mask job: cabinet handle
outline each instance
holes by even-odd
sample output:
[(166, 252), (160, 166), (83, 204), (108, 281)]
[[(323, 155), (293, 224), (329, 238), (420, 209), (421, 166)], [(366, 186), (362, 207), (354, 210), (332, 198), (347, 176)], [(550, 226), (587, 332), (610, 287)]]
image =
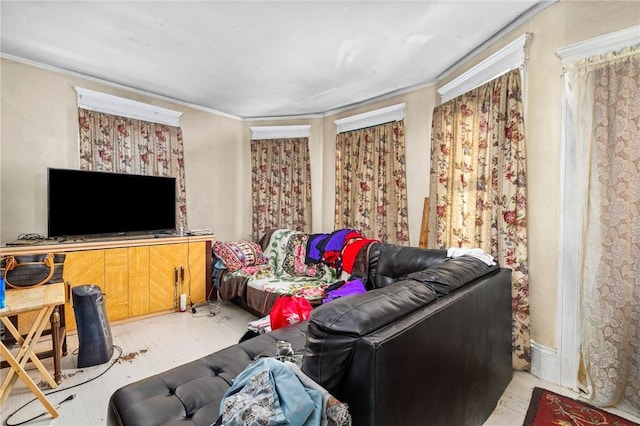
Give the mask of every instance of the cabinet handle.
[(184, 267), (182, 265), (180, 268), (181, 282), (181, 284), (184, 285), (185, 271)]
[(71, 302), (71, 285), (70, 281), (67, 281), (66, 284), (66, 302)]

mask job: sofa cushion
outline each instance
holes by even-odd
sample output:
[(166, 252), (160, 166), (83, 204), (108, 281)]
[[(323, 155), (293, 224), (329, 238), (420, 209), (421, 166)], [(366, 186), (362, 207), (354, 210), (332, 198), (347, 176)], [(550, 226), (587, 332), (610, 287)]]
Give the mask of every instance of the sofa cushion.
[(376, 272), (374, 284), (375, 289), (387, 286), (391, 284), (401, 277), (407, 274), (429, 268), (442, 262), (447, 258), (447, 250), (429, 249), (414, 247), (408, 247), (389, 244), (380, 244), (377, 254), (377, 263), (375, 268)]
[(344, 373), (348, 368), (353, 348), (359, 338), (392, 323), (437, 299), (436, 293), (430, 288), (417, 281), (408, 279), (390, 286), (370, 291), (366, 293), (338, 299), (314, 309), (310, 318), (302, 368), (305, 373), (330, 392), (335, 392), (338, 388)]
[(334, 333), (362, 336), (387, 325), (437, 299), (437, 294), (431, 289), (414, 280), (407, 279), (401, 281), (397, 281), (393, 286), (377, 289), (358, 295), (337, 299), (312, 311), (310, 321)]
[(245, 240), (230, 242), (215, 241), (212, 247), (213, 254), (224, 263), (225, 267), (231, 271), (235, 271), (248, 266), (261, 265), (268, 263), (268, 259), (264, 254), (259, 244)]
[(432, 289), (440, 295), (444, 295), (448, 294), (452, 291), (487, 275), (497, 273), (500, 269), (498, 265), (489, 266), (481, 260), (471, 256), (462, 256), (447, 260), (429, 268), (408, 274), (403, 278), (420, 282)]
[(249, 364), (261, 358), (275, 355), (277, 341), (282, 340), (290, 342), (295, 353), (300, 353), (304, 345), (307, 322), (305, 321), (267, 333), (150, 377), (121, 387), (110, 398), (107, 425), (175, 425), (179, 424), (200, 425), (210, 425), (218, 418), (220, 403), (224, 394), (230, 387), (234, 378), (238, 376)]

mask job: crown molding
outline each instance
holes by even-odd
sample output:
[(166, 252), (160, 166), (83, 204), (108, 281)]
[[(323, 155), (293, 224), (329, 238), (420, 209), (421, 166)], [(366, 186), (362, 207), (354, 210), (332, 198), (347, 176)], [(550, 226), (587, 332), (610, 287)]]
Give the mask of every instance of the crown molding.
[(538, 2), (488, 39), (471, 51), (466, 54), (451, 66), (441, 73), (435, 78), (435, 81), (441, 81), (461, 67), (471, 59), (492, 46), (519, 27), (547, 8), (559, 2), (561, 0), (549, 0)]
[(79, 108), (115, 115), (127, 117), (144, 121), (163, 124), (178, 127), (180, 118), (184, 113), (128, 99), (76, 86), (74, 86), (77, 93), (77, 102)]
[(252, 134), (251, 140), (286, 138), (298, 138), (309, 137), (311, 125), (290, 125), (288, 126), (254, 126), (250, 127)]
[(629, 28), (607, 34), (583, 41), (561, 48), (556, 51), (556, 55), (562, 60), (563, 65), (593, 56), (619, 50), (627, 47), (640, 45), (640, 24)]
[(448, 101), (481, 85), (513, 69), (521, 67), (525, 63), (526, 55), (525, 51), (532, 37), (531, 33), (526, 33), (516, 39), (500, 50), (436, 91), (441, 95), (443, 103)]
[(404, 118), (404, 113), (405, 103), (394, 105), (355, 115), (333, 121), (337, 127), (337, 132), (340, 133), (373, 126), (394, 121), (400, 120)]

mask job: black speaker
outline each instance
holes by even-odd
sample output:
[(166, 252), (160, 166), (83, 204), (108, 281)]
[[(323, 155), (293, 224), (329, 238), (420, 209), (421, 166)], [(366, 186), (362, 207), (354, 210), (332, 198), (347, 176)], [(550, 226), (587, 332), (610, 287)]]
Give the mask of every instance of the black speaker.
[(79, 344), (78, 360), (77, 365), (78, 368), (91, 366), (102, 364), (110, 360), (113, 354), (113, 347), (112, 336), (105, 306), (105, 302), (106, 294), (102, 293), (100, 287), (95, 285), (83, 285), (72, 288), (72, 292), (74, 312), (76, 321)]

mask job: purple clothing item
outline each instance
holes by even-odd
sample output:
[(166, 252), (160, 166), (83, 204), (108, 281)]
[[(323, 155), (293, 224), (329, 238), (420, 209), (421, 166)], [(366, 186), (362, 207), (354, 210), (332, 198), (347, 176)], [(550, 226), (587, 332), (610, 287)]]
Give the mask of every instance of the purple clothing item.
[(322, 262), (323, 250), (320, 250), (318, 246), (326, 239), (329, 237), (329, 234), (314, 234), (310, 235), (308, 239), (305, 260), (305, 264), (317, 263)]
[(345, 237), (350, 233), (356, 231), (352, 229), (341, 229), (335, 231), (330, 234), (318, 244), (317, 248), (324, 252), (335, 251), (341, 251), (343, 247), (345, 241)]
[(365, 287), (362, 280), (359, 278), (354, 280), (346, 282), (343, 286), (335, 290), (328, 292), (325, 299), (323, 300), (323, 304), (331, 301), (337, 298), (349, 296), (351, 295), (365, 293), (366, 291)]

